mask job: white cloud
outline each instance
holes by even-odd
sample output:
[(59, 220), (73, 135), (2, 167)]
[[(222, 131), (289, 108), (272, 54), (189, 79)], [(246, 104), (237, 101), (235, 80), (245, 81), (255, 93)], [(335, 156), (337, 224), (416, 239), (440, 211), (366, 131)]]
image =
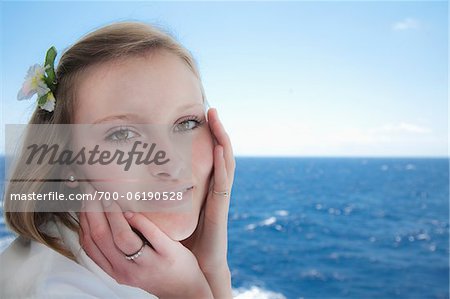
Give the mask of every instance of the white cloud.
[(428, 135), (432, 132), (431, 129), (421, 126), (405, 122), (401, 122), (397, 124), (387, 124), (379, 127), (371, 128), (338, 128), (329, 133), (324, 139), (323, 141), (329, 142), (334, 145), (357, 144), (363, 145), (388, 144), (393, 142), (398, 143), (403, 143), (409, 140), (415, 140), (419, 141), (419, 136)]
[(395, 125), (389, 124), (383, 126), (379, 128), (374, 129), (374, 131), (390, 133), (399, 133), (403, 132), (408, 133), (413, 133), (422, 134), (431, 133), (430, 129), (425, 127), (413, 124), (404, 122)]
[(398, 154), (427, 150), (431, 151), (434, 144), (441, 146), (443, 140), (438, 141), (430, 128), (407, 122), (401, 122), (393, 124), (386, 124), (376, 127), (364, 128), (360, 127), (338, 126), (334, 127), (303, 123), (288, 122), (287, 120), (283, 123), (266, 125), (231, 129), (230, 134), (235, 152), (239, 155), (322, 155), (357, 154), (371, 154), (375, 153)]
[(405, 18), (404, 20), (400, 21), (397, 22), (393, 24), (392, 29), (396, 31), (402, 31), (410, 29), (417, 29), (421, 26), (420, 25), (419, 21), (413, 18)]

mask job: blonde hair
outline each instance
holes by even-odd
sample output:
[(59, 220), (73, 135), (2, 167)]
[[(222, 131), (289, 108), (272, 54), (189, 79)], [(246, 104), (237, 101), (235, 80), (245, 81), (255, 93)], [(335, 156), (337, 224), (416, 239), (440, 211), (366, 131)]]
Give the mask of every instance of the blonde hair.
[[(83, 37), (63, 53), (56, 69), (56, 78), (58, 82), (55, 92), (56, 103), (54, 111), (50, 113), (37, 107), (28, 124), (68, 124), (73, 123), (73, 119), (76, 96), (75, 92), (79, 76), (90, 67), (123, 58), (147, 54), (157, 50), (166, 50), (181, 58), (199, 80), (203, 101), (207, 101), (198, 68), (195, 61), (190, 52), (179, 43), (168, 33), (154, 25), (138, 22), (119, 22), (105, 26), (90, 33)], [(27, 201), (26, 205), (33, 205), (26, 208), (26, 212), (18, 212), (14, 201), (5, 201), (4, 211), (4, 217), (9, 228), (26, 240), (34, 240), (42, 243), (74, 260), (73, 254), (63, 246), (59, 239), (46, 233), (43, 226), (50, 221), (57, 219), (73, 230), (77, 230), (79, 225), (68, 212), (37, 212), (33, 201)], [(17, 179), (31, 177), (30, 174), (39, 174), (39, 178), (48, 177), (53, 171), (51, 165), (43, 163), (35, 169), (18, 165), (13, 169), (11, 177)], [(37, 182), (18, 183), (10, 182), (7, 186), (4, 199), (9, 198), (10, 194), (27, 193), (35, 192), (39, 193), (45, 191), (43, 183)], [(42, 134), (47, 144), (52, 144), (52, 134)], [(23, 159), (25, 154), (23, 150), (19, 155), (19, 161)], [(25, 139), (34, 137), (28, 134)]]

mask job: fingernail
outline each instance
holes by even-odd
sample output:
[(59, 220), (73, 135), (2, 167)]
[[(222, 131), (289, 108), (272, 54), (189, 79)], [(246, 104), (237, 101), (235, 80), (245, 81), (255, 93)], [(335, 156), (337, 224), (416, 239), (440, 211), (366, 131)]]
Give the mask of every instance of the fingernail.
[(112, 202), (109, 200), (102, 200), (102, 203), (104, 207), (109, 207), (110, 206)]
[(130, 211), (126, 211), (124, 214), (125, 218), (130, 219), (134, 216), (134, 213)]

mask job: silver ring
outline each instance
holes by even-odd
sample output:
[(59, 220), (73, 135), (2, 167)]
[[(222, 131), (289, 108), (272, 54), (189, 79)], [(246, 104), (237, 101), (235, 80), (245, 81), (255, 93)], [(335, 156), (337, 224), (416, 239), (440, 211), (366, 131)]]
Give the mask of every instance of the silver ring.
[(138, 258), (138, 257), (142, 255), (143, 248), (145, 247), (146, 243), (144, 240), (143, 243), (140, 249), (136, 252), (130, 255), (126, 255), (125, 253), (125, 258), (128, 260), (134, 260)]
[(229, 192), (225, 191), (220, 192), (213, 190), (213, 193), (219, 195), (221, 195), (227, 197), (229, 194)]

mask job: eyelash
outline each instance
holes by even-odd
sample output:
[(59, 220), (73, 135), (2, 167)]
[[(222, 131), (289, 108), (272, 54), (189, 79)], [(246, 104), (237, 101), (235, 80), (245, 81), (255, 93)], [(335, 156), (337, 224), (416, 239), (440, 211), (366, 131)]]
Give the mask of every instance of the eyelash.
[[(118, 144), (124, 144), (130, 142), (131, 139), (135, 138), (140, 136), (140, 135), (129, 128), (125, 127), (120, 127), (105, 138), (106, 141)], [(179, 121), (176, 126), (177, 126), (189, 121), (195, 121), (196, 125), (191, 129), (185, 130), (187, 131), (191, 131), (196, 129), (201, 126), (205, 123), (205, 119), (201, 119), (196, 115), (192, 115), (184, 117), (180, 120)], [(128, 138), (124, 140), (114, 140), (112, 139), (115, 134), (119, 133), (121, 132), (131, 132), (136, 135), (138, 135), (138, 136), (130, 138)], [(185, 131), (181, 131), (181, 133), (185, 132)]]
[(122, 144), (130, 142), (131, 138), (132, 139), (136, 137), (128, 138), (124, 139), (126, 140), (120, 139), (114, 140), (112, 139), (115, 134), (122, 132), (127, 132), (127, 133), (131, 132), (136, 135), (138, 135), (137, 137), (141, 136), (140, 135), (129, 128), (125, 127), (119, 127), (119, 128), (110, 134), (105, 138), (106, 141), (117, 144)]
[[(204, 119), (200, 119), (197, 115), (191, 115), (183, 118), (178, 122), (177, 126), (185, 122), (190, 121), (195, 121), (196, 123), (196, 125), (191, 129), (189, 130), (194, 130), (203, 125), (205, 121)], [(189, 131), (188, 129), (187, 131)]]

